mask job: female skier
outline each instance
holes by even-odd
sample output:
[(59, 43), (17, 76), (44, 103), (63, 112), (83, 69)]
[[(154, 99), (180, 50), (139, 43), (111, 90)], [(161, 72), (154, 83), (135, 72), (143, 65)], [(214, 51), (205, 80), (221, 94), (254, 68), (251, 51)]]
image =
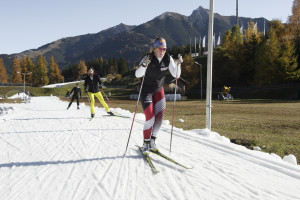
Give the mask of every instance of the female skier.
[(79, 98), (81, 98), (81, 90), (79, 86), (79, 83), (76, 83), (76, 87), (74, 87), (71, 91), (69, 95), (71, 95), (73, 92), (73, 95), (69, 104), (67, 108), (68, 109), (69, 109), (75, 99), (77, 100), (77, 109), (79, 109)]
[(166, 107), (166, 103), (163, 85), (164, 83), (167, 72), (170, 71), (173, 77), (177, 78), (180, 77), (181, 71), (181, 63), (183, 62), (182, 57), (175, 61), (173, 59), (170, 55), (166, 54), (167, 45), (165, 39), (161, 37), (155, 39), (153, 46), (153, 51), (148, 55), (144, 57), (140, 63), (140, 67), (135, 72), (136, 77), (140, 77), (145, 76), (143, 85), (140, 96), (142, 105), (146, 119), (144, 126), (143, 132), (144, 138), (143, 150), (143, 154), (149, 155), (150, 149), (154, 151), (158, 151), (155, 142), (156, 138), (161, 126), (165, 111)]

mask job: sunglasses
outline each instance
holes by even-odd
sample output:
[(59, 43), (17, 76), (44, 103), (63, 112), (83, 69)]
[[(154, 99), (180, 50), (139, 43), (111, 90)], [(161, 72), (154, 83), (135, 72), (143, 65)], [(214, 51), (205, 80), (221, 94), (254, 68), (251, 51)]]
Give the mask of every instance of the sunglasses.
[(166, 48), (162, 48), (158, 47), (157, 50), (160, 51), (166, 51), (168, 49)]

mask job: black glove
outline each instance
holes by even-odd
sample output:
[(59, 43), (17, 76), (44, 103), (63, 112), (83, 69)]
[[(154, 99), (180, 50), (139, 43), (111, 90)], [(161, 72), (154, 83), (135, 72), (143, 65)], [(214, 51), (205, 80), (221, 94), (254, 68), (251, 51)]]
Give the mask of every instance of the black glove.
[(100, 85), (99, 88), (102, 89), (102, 85)]
[(85, 92), (86, 95), (88, 93), (86, 89)]

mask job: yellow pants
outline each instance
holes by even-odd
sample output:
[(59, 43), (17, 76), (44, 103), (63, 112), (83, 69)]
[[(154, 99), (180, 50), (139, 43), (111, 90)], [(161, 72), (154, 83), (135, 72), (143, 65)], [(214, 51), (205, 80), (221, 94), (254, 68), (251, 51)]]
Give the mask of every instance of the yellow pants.
[(102, 104), (106, 111), (107, 112), (109, 112), (109, 108), (100, 92), (94, 93), (88, 92), (89, 97), (90, 101), (90, 107), (91, 113), (95, 113), (94, 108), (95, 101), (94, 96), (96, 96), (99, 100), (101, 104)]

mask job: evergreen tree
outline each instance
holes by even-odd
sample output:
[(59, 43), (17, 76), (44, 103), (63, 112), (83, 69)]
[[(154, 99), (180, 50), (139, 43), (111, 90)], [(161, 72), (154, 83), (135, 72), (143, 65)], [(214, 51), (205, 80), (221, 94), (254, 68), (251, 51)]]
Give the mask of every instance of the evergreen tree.
[(26, 83), (29, 83), (32, 87), (32, 77), (35, 67), (35, 66), (30, 57), (28, 57), (30, 56), (26, 57), (26, 67), (29, 73), (30, 72), (32, 73), (27, 75), (26, 75), (25, 79)]
[(59, 68), (58, 64), (54, 62), (54, 59), (52, 55), (51, 57), (49, 67), (49, 82), (50, 84), (59, 83), (63, 81), (63, 76), (62, 76), (60, 71)]
[(244, 69), (241, 63), (243, 62), (241, 52), (243, 43), (242, 34), (241, 36), (239, 25), (234, 25), (231, 31), (227, 31), (224, 36), (222, 45), (216, 48), (214, 52), (214, 72), (213, 70), (214, 76), (214, 84), (221, 85), (233, 85), (244, 84), (244, 79), (240, 77)]
[[(25, 77), (26, 80), (25, 81), (27, 84), (28, 76), (32, 74), (28, 74), (29, 73), (30, 73), (27, 66), (26, 58), (23, 56), (20, 62), (21, 72), (24, 74), (26, 74)], [(22, 78), (24, 82), (24, 78), (24, 77), (23, 75)]]
[(39, 55), (38, 58), (36, 66), (32, 76), (32, 85), (35, 86), (43, 86), (48, 84), (49, 83), (48, 74), (48, 70), (46, 65), (45, 58), (41, 55)]
[(8, 77), (5, 65), (4, 66), (4, 62), (2, 58), (0, 58), (0, 83), (7, 83), (8, 81)]
[(294, 53), (294, 49), (288, 37), (288, 33), (285, 25), (278, 20), (274, 20), (269, 23), (270, 30), (269, 31), (267, 37), (258, 48), (257, 53), (255, 57), (256, 59), (255, 80), (255, 84), (267, 84), (282, 83), (288, 81), (293, 81), (299, 79), (299, 72), (296, 71), (297, 66), (297, 62)]
[(77, 75), (78, 73), (77, 69), (77, 65), (69, 65), (67, 66), (63, 69), (62, 74), (64, 78), (64, 81), (72, 81), (76, 80)]
[(119, 65), (118, 63), (119, 69), (118, 73), (120, 74), (124, 74), (128, 72), (129, 71), (129, 67), (128, 64), (124, 58), (120, 58), (119, 61)]
[(291, 33), (293, 41), (295, 48), (295, 53), (298, 58), (298, 70), (300, 67), (300, 0), (294, 0), (292, 8), (292, 15), (290, 16), (289, 17), (288, 23), (289, 29)]
[(23, 82), (22, 78), (21, 71), (19, 60), (15, 57), (13, 60), (12, 69), (11, 77), (10, 78), (10, 82), (13, 83), (21, 83)]
[(256, 58), (257, 63), (255, 67), (255, 74), (254, 83), (257, 85), (270, 84), (275, 82), (277, 77), (277, 73), (279, 73), (280, 72), (276, 70), (278, 67), (278, 62), (277, 64), (276, 59), (279, 55), (279, 53), (280, 45), (274, 29), (270, 29), (268, 33), (268, 39), (264, 41), (262, 45), (258, 48)]
[(119, 68), (117, 59), (113, 59), (114, 71), (114, 75), (118, 73), (119, 69), (117, 68)]
[(248, 23), (248, 28), (244, 29), (244, 33), (243, 37), (244, 37), (243, 49), (241, 50), (242, 60), (242, 66), (241, 64), (242, 69), (240, 75), (242, 83), (243, 84), (251, 84), (254, 82), (255, 70), (256, 63), (254, 58), (258, 47), (262, 41), (262, 36), (263, 36), (262, 32), (259, 32), (259, 31), (256, 24), (252, 21)]
[(86, 74), (87, 70), (87, 65), (86, 67), (85, 61), (81, 60), (77, 66), (77, 75), (76, 79), (79, 80), (81, 80), (83, 75)]

